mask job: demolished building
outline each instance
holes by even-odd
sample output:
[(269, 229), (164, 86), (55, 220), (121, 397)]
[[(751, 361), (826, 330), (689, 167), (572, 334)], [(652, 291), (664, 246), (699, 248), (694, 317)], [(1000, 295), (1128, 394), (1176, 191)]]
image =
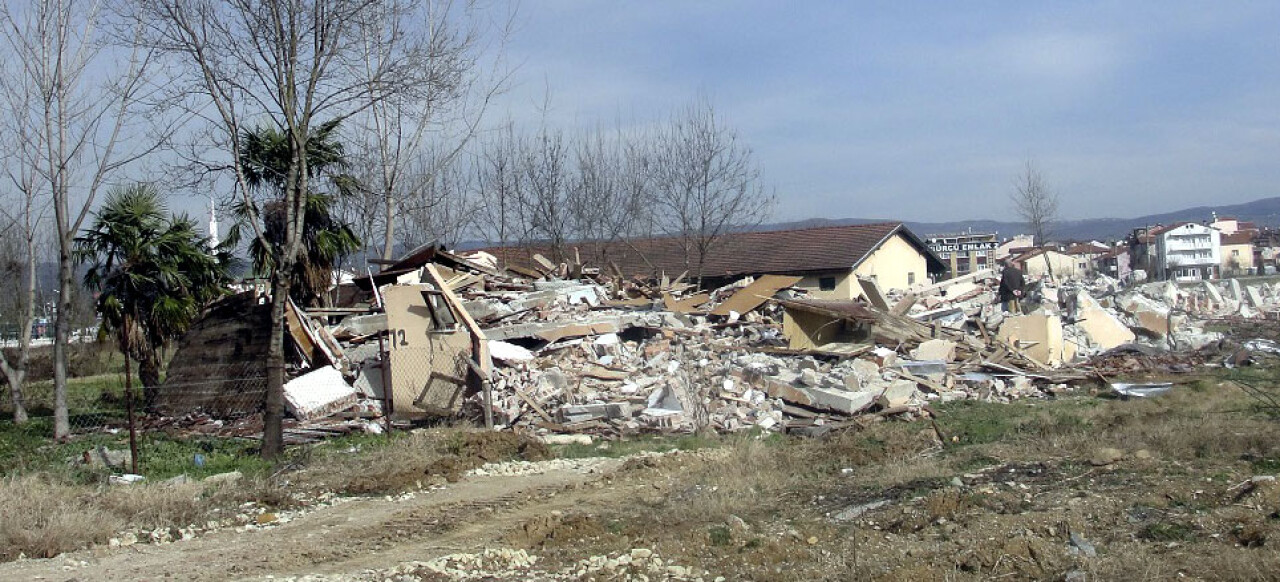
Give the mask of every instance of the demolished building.
[[(995, 301), (996, 272), (986, 268), (952, 280), (885, 288), (879, 279), (846, 273), (857, 296), (834, 298), (808, 286), (805, 273), (743, 276), (716, 288), (699, 287), (686, 277), (618, 275), (619, 269), (543, 261), (507, 267), (487, 252), (451, 253), (434, 246), (414, 250), (381, 273), (355, 280), (362, 292), (352, 304), (327, 309), (290, 309), (291, 363), (286, 393), (293, 430), (312, 432), (346, 422), (362, 428), (465, 416), (498, 428), (547, 433), (589, 433), (607, 437), (648, 432), (764, 430), (809, 434), (886, 419), (930, 417), (932, 402), (971, 399), (998, 401), (1058, 394), (1069, 386), (1132, 371), (1133, 362), (1164, 362), (1165, 355), (1210, 347), (1221, 337), (1204, 329), (1207, 319), (1275, 317), (1280, 311), (1280, 290), (1274, 285), (1209, 282), (1181, 287), (1165, 281), (1129, 288), (1104, 275), (1066, 283), (1047, 280), (1032, 285), (1020, 313), (1003, 313)], [(218, 379), (213, 364), (252, 360), (263, 345), (262, 298), (246, 294), (221, 303), (181, 341), (162, 401), (166, 415), (204, 418), (252, 414), (264, 385)], [(192, 380), (204, 378), (208, 391), (192, 392)], [(186, 357), (210, 349), (210, 358)]]

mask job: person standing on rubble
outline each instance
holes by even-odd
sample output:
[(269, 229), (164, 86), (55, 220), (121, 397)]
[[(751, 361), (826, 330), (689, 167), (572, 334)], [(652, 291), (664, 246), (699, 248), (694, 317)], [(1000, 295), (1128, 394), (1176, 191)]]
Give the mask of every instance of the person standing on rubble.
[(1024, 294), (1025, 282), (1022, 272), (1010, 258), (1004, 261), (998, 293), (1004, 311), (1021, 313), (1020, 300)]

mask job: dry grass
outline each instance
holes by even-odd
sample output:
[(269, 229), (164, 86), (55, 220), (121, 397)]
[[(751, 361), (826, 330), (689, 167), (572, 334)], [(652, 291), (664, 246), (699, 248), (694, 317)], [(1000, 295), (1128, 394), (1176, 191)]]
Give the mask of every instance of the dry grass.
[(322, 451), (307, 461), (307, 468), (291, 476), (292, 483), (303, 489), (357, 495), (396, 493), (444, 481), (456, 481), (462, 473), (485, 463), (516, 459), (535, 460), (550, 458), (551, 453), (542, 442), (523, 435), (507, 432), (486, 432), (473, 429), (441, 428), (417, 431), (385, 440), (369, 451), (335, 450)]
[(86, 488), (61, 484), (42, 475), (27, 475), (0, 481), (0, 560), (12, 560), (24, 555), (31, 557), (49, 557), (94, 543), (104, 543), (112, 534), (127, 522), (119, 516), (97, 505), (93, 496), (86, 492)]
[(51, 557), (64, 552), (104, 543), (114, 534), (126, 529), (151, 529), (163, 527), (183, 527), (202, 524), (218, 509), (233, 508), (249, 500), (279, 506), (289, 504), (289, 499), (283, 490), (260, 479), (245, 478), (233, 484), (209, 485), (191, 483), (174, 485), (154, 484), (102, 487), (69, 484), (60, 478), (46, 473), (34, 473), (0, 480), (0, 562), (15, 559), (21, 555), (32, 557)]

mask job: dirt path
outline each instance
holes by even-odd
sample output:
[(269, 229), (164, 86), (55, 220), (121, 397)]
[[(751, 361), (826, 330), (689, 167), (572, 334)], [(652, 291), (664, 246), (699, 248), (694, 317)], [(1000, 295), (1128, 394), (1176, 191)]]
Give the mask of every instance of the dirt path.
[(582, 487), (615, 470), (620, 463), (610, 462), (589, 473), (560, 469), (540, 474), (511, 477), (470, 477), (443, 490), (420, 492), (407, 500), (362, 499), (320, 509), (274, 528), (244, 532), (228, 529), (188, 541), (164, 545), (136, 545), (123, 548), (86, 550), (50, 559), (0, 564), (0, 580), (97, 581), (177, 580), (259, 580), (264, 578), (313, 574), (353, 574), (368, 569), (385, 568), (406, 561), (430, 559), (452, 553), (480, 548), (532, 519), (556, 510), (580, 511), (606, 502), (617, 493), (607, 487)]

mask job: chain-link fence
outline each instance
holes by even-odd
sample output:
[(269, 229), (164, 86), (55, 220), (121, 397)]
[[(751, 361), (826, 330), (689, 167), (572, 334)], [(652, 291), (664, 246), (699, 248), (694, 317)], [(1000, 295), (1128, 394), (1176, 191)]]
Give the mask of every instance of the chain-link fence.
[(130, 381), (133, 407), (126, 395), (125, 374), (120, 371), (68, 379), (66, 395), (69, 435), (63, 439), (55, 439), (55, 394), (51, 380), (30, 382), (25, 386), (23, 398), (28, 417), (25, 422), (15, 422), (12, 396), (7, 385), (0, 410), (0, 474), (49, 469), (107, 469), (113, 472), (135, 472), (132, 449), (137, 451), (136, 471), (147, 475), (149, 468), (161, 468), (164, 473), (174, 473), (174, 464), (189, 465), (192, 473), (207, 473), (238, 465), (237, 457), (255, 455), (261, 439), (264, 395), (266, 386), (265, 367), (260, 363), (230, 363), (204, 367), (200, 374), (172, 377), (157, 386), (143, 386), (135, 372)]

